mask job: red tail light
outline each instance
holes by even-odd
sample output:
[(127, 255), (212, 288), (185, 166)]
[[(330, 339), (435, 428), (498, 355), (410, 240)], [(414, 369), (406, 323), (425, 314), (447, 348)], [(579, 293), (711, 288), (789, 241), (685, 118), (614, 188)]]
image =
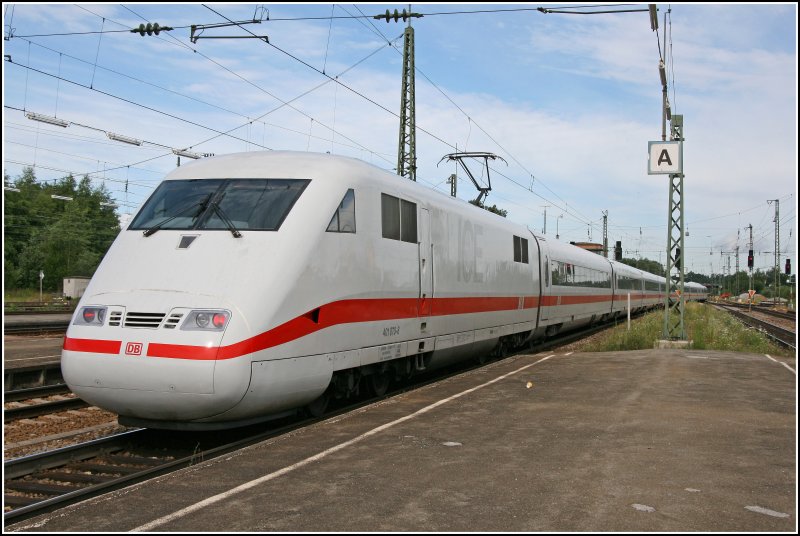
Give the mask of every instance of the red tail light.
[(227, 321), (228, 317), (226, 313), (214, 313), (212, 320), (213, 325), (217, 328), (222, 328)]

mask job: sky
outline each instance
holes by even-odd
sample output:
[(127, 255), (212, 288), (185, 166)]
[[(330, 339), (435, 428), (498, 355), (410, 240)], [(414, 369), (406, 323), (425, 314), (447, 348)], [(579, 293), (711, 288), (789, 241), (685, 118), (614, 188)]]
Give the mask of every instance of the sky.
[[(646, 4), (411, 4), (415, 41), (417, 182), (449, 195), (448, 176), (458, 171), (458, 198), (473, 199), (478, 195), (467, 175), (441, 157), (457, 151), (491, 152), (500, 157), (490, 165), (491, 191), (485, 201), (508, 211), (508, 218), (554, 240), (603, 243), (603, 212), (607, 213), (609, 248), (621, 240), (625, 258), (647, 258), (666, 263), (670, 177), (648, 174), (648, 141), (661, 141), (663, 117), (659, 59), (665, 60), (671, 112), (684, 117), (684, 190), (686, 271), (718, 274), (735, 269), (738, 245), (740, 269), (745, 270), (751, 224), (757, 270), (774, 266), (775, 210), (778, 204), (780, 268), (790, 257), (794, 273), (797, 263), (797, 8), (796, 4), (657, 4), (659, 27), (653, 32)], [(104, 184), (116, 200), (122, 221), (127, 221), (178, 161), (173, 148), (214, 155), (257, 150), (284, 150), (326, 152), (358, 158), (390, 171), (396, 168), (400, 108), (403, 22), (372, 19), (373, 15), (409, 9), (409, 4), (3, 4), (3, 169), (12, 182), (29, 165), (41, 182), (88, 174), (96, 185)], [(174, 28), (151, 36), (129, 31), (149, 22)], [(26, 118), (30, 111), (69, 122), (64, 128)], [(110, 132), (143, 142), (135, 146), (108, 138)], [(469, 167), (483, 181), (486, 177), (479, 161)], [(537, 8), (559, 9), (568, 13), (541, 12)]]

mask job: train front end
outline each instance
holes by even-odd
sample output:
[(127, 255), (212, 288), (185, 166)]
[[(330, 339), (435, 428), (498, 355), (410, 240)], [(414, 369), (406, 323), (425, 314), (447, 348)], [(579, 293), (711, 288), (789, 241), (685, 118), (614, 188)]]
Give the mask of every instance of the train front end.
[(125, 417), (139, 418), (156, 422), (188, 422), (213, 416), (222, 408), (234, 405), (241, 397), (246, 385), (228, 385), (224, 390), (214, 383), (218, 352), (231, 319), (237, 316), (236, 305), (218, 296), (201, 296), (185, 291), (171, 291), (116, 284), (111, 292), (85, 294), (67, 331), (62, 352), (62, 374), (73, 392), (86, 401)]
[[(81, 399), (120, 415), (120, 423), (158, 428), (203, 429), (241, 425), (261, 417), (255, 410), (246, 415), (232, 411), (249, 391), (252, 362), (275, 359), (274, 345), (262, 334), (281, 322), (287, 296), (296, 285), (292, 279), (310, 254), (297, 244), (310, 241), (299, 240), (308, 218), (319, 217), (316, 198), (302, 199), (309, 185), (309, 170), (293, 165), (297, 157), (246, 155), (218, 157), (179, 168), (165, 179), (114, 242), (93, 277), (78, 306), (66, 334), (62, 354), (62, 373), (67, 384)], [(260, 410), (275, 413), (319, 395), (328, 383), (329, 375), (299, 394), (266, 403)]]

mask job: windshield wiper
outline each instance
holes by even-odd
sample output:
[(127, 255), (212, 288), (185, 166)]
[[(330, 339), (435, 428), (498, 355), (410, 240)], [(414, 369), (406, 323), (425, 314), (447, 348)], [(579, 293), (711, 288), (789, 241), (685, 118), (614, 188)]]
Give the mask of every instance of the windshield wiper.
[(206, 210), (208, 201), (209, 201), (213, 193), (209, 193), (202, 201), (196, 202), (172, 216), (160, 222), (155, 226), (148, 229), (143, 232), (144, 237), (148, 237), (156, 232), (165, 224), (184, 214), (199, 205), (201, 209), (198, 211), (198, 215)]
[(224, 211), (222, 210), (217, 201), (216, 201), (211, 204), (212, 211), (213, 210), (227, 226), (228, 230), (231, 232), (234, 237), (239, 238), (243, 235), (239, 232), (236, 228), (232, 221), (228, 218)]

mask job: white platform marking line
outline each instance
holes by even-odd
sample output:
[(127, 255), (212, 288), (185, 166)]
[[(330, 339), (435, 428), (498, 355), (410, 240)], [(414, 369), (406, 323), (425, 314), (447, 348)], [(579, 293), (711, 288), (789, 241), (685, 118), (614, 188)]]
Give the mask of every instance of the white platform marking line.
[(758, 506), (747, 506), (744, 508), (750, 511), (767, 515), (774, 517), (785, 518), (791, 516), (785, 513), (779, 512), (773, 510)]
[(768, 354), (764, 354), (765, 356), (774, 362), (778, 363), (782, 365), (796, 375), (796, 371), (793, 369), (787, 364), (783, 362), (777, 360), (773, 358)]
[(354, 444), (403, 422), (425, 413), (451, 401), (495, 383), (553, 357), (554, 353), (532, 363), (475, 387), (469, 389), (445, 399), (438, 401), (411, 414), (368, 431), (363, 434), (296, 463), (269, 474), (263, 476), (184, 508), (166, 516), (157, 519), (133, 529), (129, 532), (140, 532), (149, 531), (168, 522), (175, 520), (242, 492), (286, 474)]
[[(41, 359), (61, 357), (61, 354), (54, 355), (40, 356), (25, 358), (7, 358), (6, 361), (10, 363), (21, 361), (32, 360), (39, 360)], [(12, 368), (8, 370), (13, 370)]]

